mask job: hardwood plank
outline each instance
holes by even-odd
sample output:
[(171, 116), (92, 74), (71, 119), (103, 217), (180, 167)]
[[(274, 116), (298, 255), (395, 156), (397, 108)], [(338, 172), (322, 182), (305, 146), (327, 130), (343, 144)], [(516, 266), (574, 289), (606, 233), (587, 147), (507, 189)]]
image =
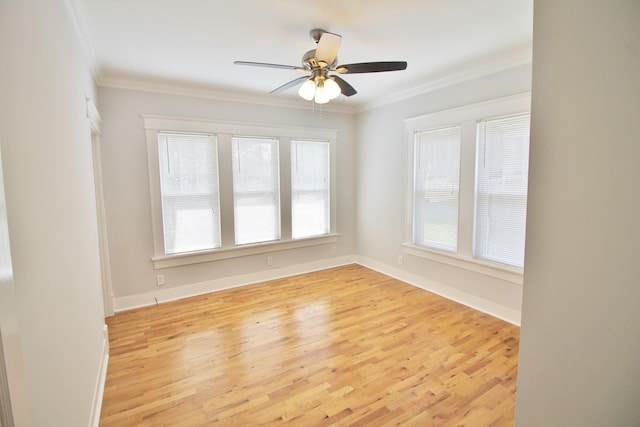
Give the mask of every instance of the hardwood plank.
[(375, 426), (390, 425), (421, 426), (513, 426), (519, 339), (518, 327), (357, 265), (352, 265), (215, 293), (116, 314), (109, 319), (110, 355), (100, 426), (300, 425), (305, 426)]

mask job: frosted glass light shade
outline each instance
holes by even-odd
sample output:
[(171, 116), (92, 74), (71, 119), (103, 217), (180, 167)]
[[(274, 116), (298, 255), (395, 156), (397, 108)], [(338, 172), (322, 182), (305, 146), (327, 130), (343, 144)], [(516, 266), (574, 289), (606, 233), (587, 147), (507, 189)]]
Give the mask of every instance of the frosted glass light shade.
[(323, 104), (327, 103), (332, 99), (329, 97), (330, 91), (326, 89), (324, 81), (320, 81), (318, 84), (315, 95), (315, 103), (318, 104)]
[(299, 95), (304, 99), (308, 101), (310, 101), (313, 99), (316, 92), (316, 84), (314, 79), (310, 79), (306, 81), (305, 81), (298, 91)]
[(328, 78), (324, 80), (324, 89), (327, 93), (327, 97), (328, 96), (330, 100), (334, 99), (340, 95), (341, 91), (341, 90), (338, 84), (332, 78)]

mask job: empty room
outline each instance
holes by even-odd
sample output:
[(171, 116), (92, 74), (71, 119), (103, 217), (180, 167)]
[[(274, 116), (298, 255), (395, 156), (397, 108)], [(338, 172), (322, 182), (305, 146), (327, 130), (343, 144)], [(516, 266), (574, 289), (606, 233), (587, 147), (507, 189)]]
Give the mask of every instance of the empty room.
[(640, 184), (640, 4), (635, 0), (400, 1), (238, 2), (205, 1), (1, 0), (0, 13), (0, 426), (387, 426), (635, 426), (640, 424), (640, 314), (639, 225)]

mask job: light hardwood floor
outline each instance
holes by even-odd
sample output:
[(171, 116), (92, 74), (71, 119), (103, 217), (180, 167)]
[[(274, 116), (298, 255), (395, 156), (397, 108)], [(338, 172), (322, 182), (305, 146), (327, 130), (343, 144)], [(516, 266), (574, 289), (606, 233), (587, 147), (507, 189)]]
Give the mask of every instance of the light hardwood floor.
[(519, 336), (517, 327), (360, 266), (350, 265), (116, 314), (109, 319), (110, 355), (100, 426), (238, 426), (285, 425), (300, 426), (508, 426), (513, 425)]

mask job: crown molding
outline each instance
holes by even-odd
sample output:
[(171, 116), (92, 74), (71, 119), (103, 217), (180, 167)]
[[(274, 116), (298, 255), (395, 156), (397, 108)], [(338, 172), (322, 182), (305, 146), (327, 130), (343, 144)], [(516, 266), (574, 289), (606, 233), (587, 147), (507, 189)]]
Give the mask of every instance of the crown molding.
[[(124, 74), (108, 74), (104, 73), (96, 80), (98, 87), (105, 87), (201, 98), (230, 102), (235, 102), (272, 107), (291, 108), (309, 110), (313, 109), (317, 112), (356, 114), (399, 102), (432, 92), (439, 89), (452, 86), (520, 66), (532, 63), (530, 53), (518, 53), (492, 61), (484, 61), (473, 63), (463, 67), (458, 67), (456, 72), (444, 71), (419, 84), (378, 99), (359, 103), (347, 103), (335, 101), (319, 106), (303, 100), (297, 97), (277, 97), (245, 91), (214, 87), (207, 85), (182, 82), (149, 77)], [(76, 2), (81, 0), (67, 0)]]
[(391, 95), (361, 104), (357, 110), (358, 113), (363, 112), (412, 98), (444, 88), (452, 86), (523, 65), (532, 64), (532, 59), (530, 54), (519, 53), (508, 57), (489, 62), (483, 61), (463, 67), (456, 67), (463, 71), (451, 72), (443, 72), (438, 75), (428, 79), (424, 82), (410, 88), (399, 91)]
[(356, 106), (335, 102), (314, 107), (312, 103), (296, 97), (277, 97), (236, 90), (225, 89), (191, 83), (177, 82), (151, 78), (122, 75), (104, 75), (97, 82), (98, 87), (105, 87), (140, 91), (217, 100), (221, 101), (245, 103), (264, 106), (310, 110), (321, 113), (343, 113), (352, 114), (357, 112)]

